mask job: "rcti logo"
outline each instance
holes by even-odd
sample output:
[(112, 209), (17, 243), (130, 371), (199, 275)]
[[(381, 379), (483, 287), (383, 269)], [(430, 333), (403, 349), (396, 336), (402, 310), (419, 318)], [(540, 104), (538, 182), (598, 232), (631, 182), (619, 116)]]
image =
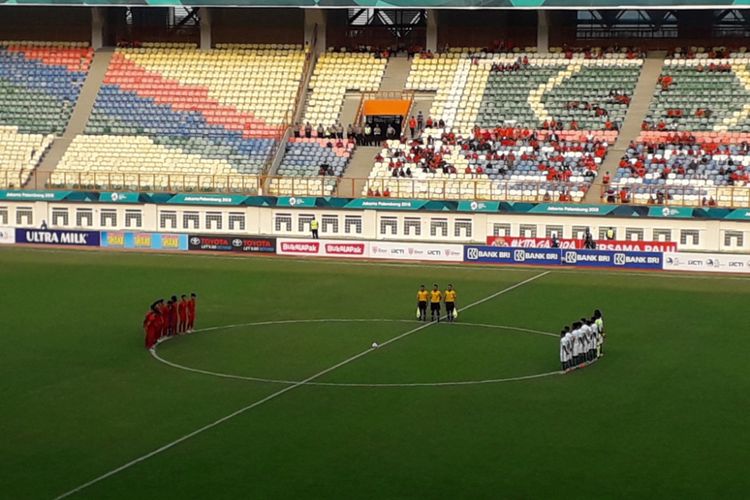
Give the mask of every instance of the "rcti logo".
[(626, 263), (626, 255), (623, 253), (615, 253), (614, 256), (614, 264), (617, 266), (624, 266)]
[(577, 256), (576, 252), (572, 251), (566, 251), (564, 255), (564, 262), (568, 264), (576, 264), (577, 262)]
[(525, 251), (520, 249), (516, 249), (514, 252), (514, 261), (519, 262), (525, 262)]
[(291, 206), (295, 206), (297, 203), (297, 199), (294, 197), (290, 197), (289, 200), (289, 205)]
[(479, 256), (479, 251), (477, 248), (471, 247), (467, 249), (467, 259), (470, 260), (478, 260)]

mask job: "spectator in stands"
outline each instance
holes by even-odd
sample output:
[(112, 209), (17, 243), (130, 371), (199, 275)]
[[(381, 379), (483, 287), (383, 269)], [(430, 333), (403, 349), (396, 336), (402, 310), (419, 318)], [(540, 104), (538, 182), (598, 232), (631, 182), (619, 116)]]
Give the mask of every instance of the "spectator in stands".
[(412, 114), (408, 122), (408, 126), (410, 131), (410, 137), (413, 138), (415, 137), (415, 132), (417, 124), (416, 119)]
[(364, 128), (364, 145), (369, 146), (373, 145), (373, 130), (369, 122), (366, 122)]
[(300, 122), (296, 122), (293, 128), (293, 133), (295, 138), (300, 138), (301, 134), (304, 133), (299, 123)]
[(603, 177), (602, 182), (602, 184), (607, 185), (610, 183), (610, 173), (608, 170)]
[(417, 121), (417, 130), (421, 133), (424, 129), (424, 117), (421, 110), (418, 113), (416, 121)]
[(389, 123), (386, 130), (386, 138), (387, 140), (391, 140), (395, 139), (396, 133), (396, 131), (392, 124)]
[(356, 123), (357, 124), (354, 124), (352, 128), (354, 136), (355, 139), (357, 144), (363, 145), (364, 143), (364, 135), (362, 126), (360, 124)]
[(312, 134), (312, 127), (310, 123), (308, 121), (305, 125), (304, 133), (306, 138), (311, 138)]
[(379, 124), (376, 123), (374, 127), (372, 132), (373, 134), (373, 139), (375, 143), (375, 145), (379, 145), (382, 141), (383, 137), (382, 133), (382, 129), (380, 128)]
[(348, 125), (346, 131), (346, 138), (349, 139), (353, 138), (355, 136), (354, 132), (354, 128), (351, 123), (349, 124)]
[(344, 135), (344, 129), (343, 125), (339, 122), (338, 121), (335, 128), (336, 138), (341, 139), (343, 139)]

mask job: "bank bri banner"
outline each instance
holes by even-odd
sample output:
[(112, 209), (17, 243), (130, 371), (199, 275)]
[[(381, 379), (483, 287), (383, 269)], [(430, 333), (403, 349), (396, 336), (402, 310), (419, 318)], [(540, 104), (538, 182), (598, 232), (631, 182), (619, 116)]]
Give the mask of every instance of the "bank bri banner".
[(662, 269), (663, 261), (663, 254), (659, 252), (644, 252), (600, 250), (566, 249), (545, 249), (467, 245), (464, 249), (464, 262), (476, 263), (557, 266), (600, 267), (650, 269)]

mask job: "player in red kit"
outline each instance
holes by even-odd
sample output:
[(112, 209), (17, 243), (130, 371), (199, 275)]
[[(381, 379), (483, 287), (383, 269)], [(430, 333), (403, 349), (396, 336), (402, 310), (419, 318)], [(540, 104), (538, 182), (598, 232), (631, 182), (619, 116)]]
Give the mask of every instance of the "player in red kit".
[(168, 305), (164, 301), (164, 299), (160, 299), (157, 306), (157, 309), (159, 313), (159, 326), (160, 324), (159, 333), (159, 337), (162, 338), (166, 337), (168, 334)]
[(145, 334), (145, 347), (148, 349), (152, 349), (157, 342), (159, 334), (160, 323), (158, 314), (154, 308), (147, 313), (143, 323)]
[(178, 313), (178, 326), (177, 331), (181, 334), (185, 333), (188, 329), (188, 309), (189, 307), (187, 297), (186, 295), (182, 295), (177, 307)]
[(178, 315), (177, 304), (177, 296), (172, 296), (168, 303), (168, 335), (171, 336), (175, 335), (177, 330)]
[(196, 315), (196, 294), (192, 292), (188, 301), (187, 316), (187, 327), (188, 331), (193, 332), (194, 326)]

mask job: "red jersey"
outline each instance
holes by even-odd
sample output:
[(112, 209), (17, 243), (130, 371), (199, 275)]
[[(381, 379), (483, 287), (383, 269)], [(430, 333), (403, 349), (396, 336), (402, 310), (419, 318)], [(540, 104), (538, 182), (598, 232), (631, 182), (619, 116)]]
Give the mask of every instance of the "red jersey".
[(192, 298), (187, 301), (187, 308), (188, 316), (192, 318), (196, 317), (195, 316), (196, 306), (196, 302), (194, 298)]
[(187, 318), (188, 312), (188, 302), (187, 300), (183, 300), (178, 303), (178, 314), (181, 319), (183, 319)]

